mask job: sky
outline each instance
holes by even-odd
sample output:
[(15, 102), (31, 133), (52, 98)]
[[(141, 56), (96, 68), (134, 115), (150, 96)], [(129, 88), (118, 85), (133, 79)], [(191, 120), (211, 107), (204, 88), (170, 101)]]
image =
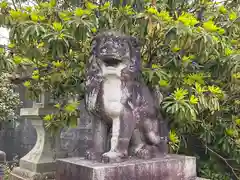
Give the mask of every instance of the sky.
[(9, 31), (5, 28), (0, 27), (0, 45), (4, 45), (8, 44), (8, 37)]

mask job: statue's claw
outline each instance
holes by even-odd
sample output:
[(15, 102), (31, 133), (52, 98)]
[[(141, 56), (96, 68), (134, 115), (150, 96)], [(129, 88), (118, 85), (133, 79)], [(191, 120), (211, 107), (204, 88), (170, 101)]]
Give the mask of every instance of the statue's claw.
[(122, 159), (124, 156), (125, 155), (119, 152), (110, 151), (105, 153), (102, 155), (102, 162), (107, 163), (114, 163), (121, 162), (124, 160)]

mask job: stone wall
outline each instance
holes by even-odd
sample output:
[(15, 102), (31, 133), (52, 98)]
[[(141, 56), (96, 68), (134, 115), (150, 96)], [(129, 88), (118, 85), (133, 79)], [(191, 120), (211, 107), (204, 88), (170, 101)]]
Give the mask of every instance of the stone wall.
[(11, 127), (2, 127), (2, 128), (0, 132), (0, 150), (1, 150), (7, 153), (7, 160), (11, 161), (17, 154), (22, 153), (20, 152), (21, 150), (19, 140), (19, 131)]
[(83, 156), (87, 148), (91, 145), (92, 133), (91, 118), (86, 111), (84, 105), (83, 101), (80, 105), (80, 117), (77, 128), (71, 128), (63, 130), (61, 135), (62, 143), (63, 148), (67, 150), (68, 152), (69, 157), (78, 156)]

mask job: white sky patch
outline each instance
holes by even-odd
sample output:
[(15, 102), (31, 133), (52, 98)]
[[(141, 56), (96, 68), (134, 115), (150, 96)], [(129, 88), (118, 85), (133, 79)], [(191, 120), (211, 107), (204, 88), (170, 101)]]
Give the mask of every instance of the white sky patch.
[(0, 45), (7, 45), (9, 42), (9, 30), (5, 29), (7, 28), (0, 27)]

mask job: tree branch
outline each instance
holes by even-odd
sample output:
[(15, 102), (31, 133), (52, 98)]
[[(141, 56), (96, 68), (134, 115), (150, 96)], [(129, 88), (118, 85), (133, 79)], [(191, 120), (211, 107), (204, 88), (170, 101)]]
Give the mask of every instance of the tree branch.
[(17, 10), (17, 8), (15, 4), (14, 0), (12, 0), (12, 4), (13, 4), (15, 10)]
[[(205, 148), (212, 153), (218, 157), (223, 161), (224, 161), (224, 162), (231, 170), (233, 174), (236, 178), (236, 179), (240, 179), (240, 178), (236, 173), (236, 172), (235, 173), (236, 169), (231, 166), (228, 162), (227, 159), (226, 159), (222, 156), (210, 148), (206, 145), (205, 144)], [(238, 171), (240, 171), (240, 170), (237, 170)]]

